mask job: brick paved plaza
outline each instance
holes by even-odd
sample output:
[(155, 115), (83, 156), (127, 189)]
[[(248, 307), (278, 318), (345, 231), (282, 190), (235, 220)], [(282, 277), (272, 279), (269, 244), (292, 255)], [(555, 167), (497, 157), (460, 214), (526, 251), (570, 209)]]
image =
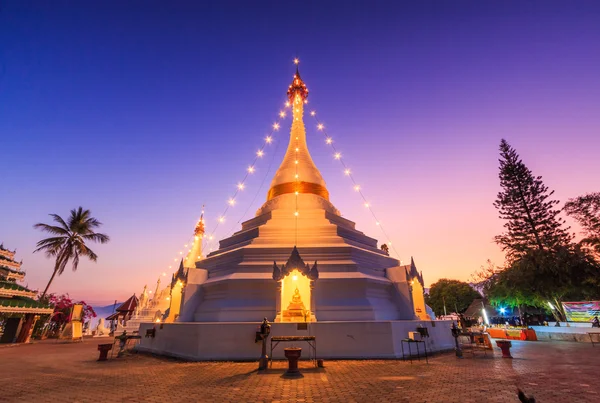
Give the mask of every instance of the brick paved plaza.
[(210, 402), (430, 402), (517, 402), (516, 387), (521, 387), (526, 393), (534, 395), (538, 402), (600, 402), (600, 348), (584, 343), (556, 342), (513, 342), (513, 360), (501, 359), (498, 350), (485, 356), (478, 352), (475, 357), (465, 354), (465, 360), (457, 360), (452, 353), (434, 356), (429, 362), (375, 361), (327, 361), (324, 369), (310, 369), (307, 362), (302, 363), (304, 377), (299, 379), (282, 378), (284, 362), (275, 362), (274, 368), (263, 373), (256, 372), (257, 363), (206, 362), (190, 363), (138, 354), (103, 362), (96, 362), (98, 338), (80, 343), (65, 343), (47, 341), (31, 345), (0, 347), (0, 378), (2, 382), (0, 402), (51, 402), (66, 401), (89, 402), (195, 401)]

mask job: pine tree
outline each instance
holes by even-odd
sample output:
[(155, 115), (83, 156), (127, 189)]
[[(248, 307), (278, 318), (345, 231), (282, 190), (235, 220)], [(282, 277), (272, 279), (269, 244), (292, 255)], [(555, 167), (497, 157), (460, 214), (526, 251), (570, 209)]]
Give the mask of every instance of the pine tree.
[(499, 175), (502, 191), (498, 193), (494, 206), (498, 209), (501, 219), (506, 220), (504, 226), (507, 232), (495, 237), (496, 242), (500, 245), (506, 253), (508, 260), (518, 259), (531, 250), (550, 251), (569, 244), (573, 238), (568, 232), (568, 228), (563, 228), (564, 220), (559, 217), (560, 210), (555, 208), (559, 201), (550, 199), (554, 192), (549, 190), (544, 184), (541, 176), (535, 177), (522, 161), (514, 148), (510, 146), (506, 140), (502, 139), (500, 146), (500, 171)]
[(568, 200), (564, 207), (566, 214), (574, 218), (580, 224), (584, 237), (580, 242), (582, 246), (590, 251), (600, 263), (600, 192), (591, 193)]

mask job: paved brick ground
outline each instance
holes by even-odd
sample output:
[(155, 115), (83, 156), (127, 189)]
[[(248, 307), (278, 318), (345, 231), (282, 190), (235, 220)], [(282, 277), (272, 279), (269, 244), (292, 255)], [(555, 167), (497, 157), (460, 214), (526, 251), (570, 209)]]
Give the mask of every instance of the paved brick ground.
[(103, 362), (96, 362), (98, 339), (72, 344), (47, 341), (31, 345), (0, 347), (0, 402), (51, 402), (66, 401), (89, 402), (154, 402), (177, 401), (230, 402), (516, 402), (516, 386), (520, 387), (541, 402), (600, 402), (600, 347), (593, 348), (590, 344), (563, 342), (513, 342), (513, 360), (501, 359), (498, 350), (485, 356), (481, 353), (458, 360), (451, 354), (438, 355), (428, 362), (376, 361), (327, 361), (324, 369), (309, 368), (307, 363), (302, 363), (304, 378), (290, 379), (282, 377), (286, 363), (276, 362), (273, 369), (260, 373), (256, 372), (257, 363), (189, 363), (139, 354)]

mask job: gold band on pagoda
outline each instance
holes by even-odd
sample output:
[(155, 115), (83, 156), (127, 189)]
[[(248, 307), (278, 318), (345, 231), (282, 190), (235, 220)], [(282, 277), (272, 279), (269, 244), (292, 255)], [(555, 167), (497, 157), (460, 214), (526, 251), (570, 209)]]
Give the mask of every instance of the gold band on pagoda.
[(267, 201), (284, 194), (299, 192), (300, 193), (305, 193), (314, 194), (319, 196), (329, 201), (329, 194), (327, 189), (323, 186), (318, 184), (306, 182), (287, 182), (289, 183), (284, 183), (273, 186), (269, 191), (267, 197)]

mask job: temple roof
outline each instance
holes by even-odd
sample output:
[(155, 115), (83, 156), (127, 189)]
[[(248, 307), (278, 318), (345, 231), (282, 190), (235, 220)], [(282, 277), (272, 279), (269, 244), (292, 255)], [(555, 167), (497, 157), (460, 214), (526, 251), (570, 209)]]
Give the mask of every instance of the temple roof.
[(29, 313), (46, 314), (51, 313), (55, 310), (48, 305), (27, 297), (19, 296), (18, 297), (4, 298), (0, 297), (0, 312), (15, 313)]
[(118, 307), (116, 309), (117, 312), (133, 312), (137, 306), (138, 302), (138, 298), (134, 294), (128, 299)]

